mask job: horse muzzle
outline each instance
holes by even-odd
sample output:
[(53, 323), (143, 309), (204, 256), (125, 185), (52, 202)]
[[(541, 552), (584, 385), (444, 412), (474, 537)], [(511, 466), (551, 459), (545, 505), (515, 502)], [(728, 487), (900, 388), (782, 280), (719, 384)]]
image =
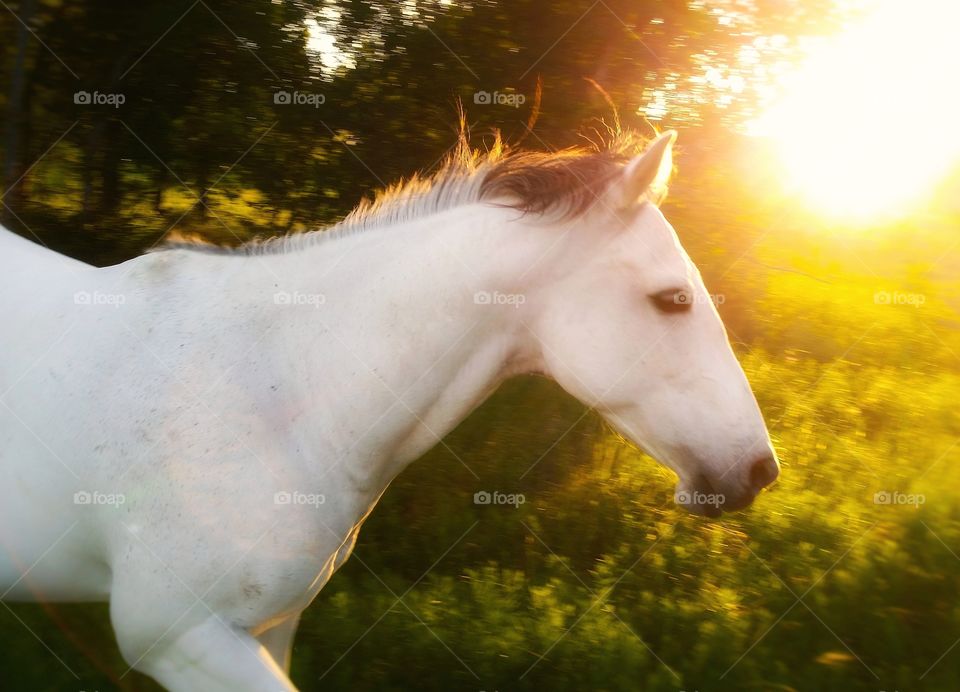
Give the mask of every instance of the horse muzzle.
[(776, 456), (772, 453), (761, 456), (746, 464), (744, 469), (738, 473), (734, 471), (712, 478), (707, 473), (699, 473), (688, 482), (680, 482), (675, 495), (675, 502), (692, 514), (714, 518), (721, 516), (723, 512), (731, 512), (747, 508), (762, 490), (775, 482), (779, 475), (780, 467)]

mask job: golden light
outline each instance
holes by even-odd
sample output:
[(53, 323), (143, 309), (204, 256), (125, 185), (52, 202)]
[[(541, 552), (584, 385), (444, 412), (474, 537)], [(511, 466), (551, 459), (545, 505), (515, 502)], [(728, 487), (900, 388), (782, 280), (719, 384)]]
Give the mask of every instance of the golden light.
[(960, 35), (960, 3), (955, 0), (919, 0), (912, 2), (876, 2), (873, 11), (857, 25), (826, 42), (785, 84), (785, 97), (755, 123), (755, 134), (773, 137), (792, 184), (818, 211), (852, 221), (870, 221), (907, 214), (960, 158)]

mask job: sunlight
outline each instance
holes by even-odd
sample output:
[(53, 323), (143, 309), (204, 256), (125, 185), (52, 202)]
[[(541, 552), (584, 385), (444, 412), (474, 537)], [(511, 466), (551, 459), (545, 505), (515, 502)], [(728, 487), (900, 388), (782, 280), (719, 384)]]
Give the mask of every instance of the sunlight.
[(938, 0), (921, 0), (909, 4), (879, 0), (870, 14), (858, 24), (823, 44), (800, 69), (783, 83), (785, 97), (753, 124), (752, 133), (773, 138), (793, 187), (821, 213), (851, 221), (872, 221), (906, 215), (960, 158), (960, 92), (955, 88), (960, 61), (955, 29), (960, 21), (960, 4)]
[(306, 51), (310, 54), (318, 56), (323, 70), (332, 73), (341, 67), (355, 68), (355, 59), (350, 53), (339, 46), (333, 29), (340, 20), (340, 12), (334, 7), (327, 6), (319, 15), (317, 19), (308, 19), (305, 23), (307, 31)]

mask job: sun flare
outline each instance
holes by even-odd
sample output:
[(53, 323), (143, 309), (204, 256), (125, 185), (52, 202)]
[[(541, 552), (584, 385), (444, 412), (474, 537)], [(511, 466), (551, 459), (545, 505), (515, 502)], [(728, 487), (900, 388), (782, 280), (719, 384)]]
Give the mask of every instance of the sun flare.
[(864, 20), (825, 43), (784, 84), (785, 96), (756, 122), (755, 134), (772, 137), (783, 161), (791, 186), (821, 213), (849, 220), (869, 221), (905, 215), (960, 158), (960, 91), (957, 87), (960, 70), (960, 51), (955, 30), (960, 21), (960, 3), (944, 0), (921, 0), (911, 3), (880, 1)]

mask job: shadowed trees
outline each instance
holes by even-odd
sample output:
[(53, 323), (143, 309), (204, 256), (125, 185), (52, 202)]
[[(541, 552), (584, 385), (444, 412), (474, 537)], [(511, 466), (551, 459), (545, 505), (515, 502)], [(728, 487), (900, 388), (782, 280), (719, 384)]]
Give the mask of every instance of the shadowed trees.
[[(432, 0), (411, 4), (353, 0), (337, 2), (140, 2), (21, 0), (0, 17), (0, 68), (7, 78), (1, 107), (6, 116), (2, 161), (5, 191), (24, 173), (23, 180), (5, 195), (4, 219), (12, 227), (89, 261), (111, 262), (141, 251), (171, 229), (200, 233), (226, 243), (326, 222), (340, 216), (374, 188), (435, 163), (453, 142), (458, 99), (465, 104), (475, 134), (501, 129), (508, 140), (540, 149), (584, 143), (601, 116), (612, 121), (612, 109), (589, 79), (603, 86), (631, 126), (645, 127), (635, 114), (649, 88), (695, 72), (704, 53), (729, 61), (752, 34), (732, 32), (706, 6), (684, 0), (627, 1), (476, 0), (448, 5)], [(480, 91), (523, 95), (521, 107), (474, 102)], [(276, 103), (274, 96), (280, 91), (322, 96), (322, 104)], [(534, 132), (526, 132), (538, 79), (543, 83), (543, 100)], [(683, 118), (710, 117), (706, 102)], [(795, 3), (787, 2), (780, 11), (793, 17)]]

